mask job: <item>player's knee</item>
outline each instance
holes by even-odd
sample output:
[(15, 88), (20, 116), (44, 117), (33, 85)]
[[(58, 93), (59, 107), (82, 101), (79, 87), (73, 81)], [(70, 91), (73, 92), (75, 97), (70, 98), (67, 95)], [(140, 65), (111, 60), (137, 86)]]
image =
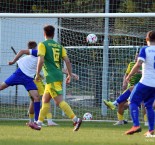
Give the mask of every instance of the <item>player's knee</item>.
[(40, 101), (40, 97), (37, 95), (36, 95), (32, 96), (32, 97), (34, 101), (35, 102), (39, 102)]
[(3, 90), (8, 87), (5, 83), (2, 83), (0, 86), (0, 91)]

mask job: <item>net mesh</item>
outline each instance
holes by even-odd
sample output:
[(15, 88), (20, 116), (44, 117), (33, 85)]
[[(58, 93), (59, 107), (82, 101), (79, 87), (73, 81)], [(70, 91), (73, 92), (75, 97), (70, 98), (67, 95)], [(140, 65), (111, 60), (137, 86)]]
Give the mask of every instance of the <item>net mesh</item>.
[[(102, 76), (105, 68), (102, 68), (106, 62), (103, 61), (104, 46), (103, 39), (104, 41), (105, 23), (105, 18), (0, 18), (0, 24), (1, 28), (0, 35), (1, 35), (0, 40), (0, 69), (1, 67), (0, 78), (1, 82), (5, 80), (9, 76), (16, 70), (16, 65), (8, 67), (7, 62), (15, 56), (10, 48), (12, 46), (18, 51), (26, 48), (26, 43), (30, 40), (34, 40), (40, 42), (44, 40), (43, 36), (42, 29), (45, 24), (51, 24), (56, 27), (55, 40), (59, 42), (66, 47), (73, 68), (73, 72), (79, 75), (79, 81), (73, 80), (70, 85), (66, 89), (66, 100), (71, 106), (78, 116), (83, 116), (84, 113), (89, 112), (93, 115), (94, 120), (116, 120), (116, 111), (107, 110), (107, 115), (102, 117), (102, 94), (102, 89), (104, 89), (104, 82), (102, 82)], [(146, 32), (154, 29), (155, 20), (152, 18), (122, 18), (109, 18), (109, 49), (107, 54), (108, 58), (108, 66), (106, 69), (108, 70), (107, 81), (107, 99), (113, 101), (122, 93), (122, 85), (123, 77), (129, 62), (134, 60), (134, 56), (137, 48), (146, 45), (145, 40)], [(80, 0), (74, 1), (66, 1), (64, 0), (54, 1), (38, 0), (40, 1), (21, 0), (19, 1), (8, 0), (4, 1), (0, 1), (0, 12), (15, 13), (15, 12), (24, 13), (62, 13), (77, 12), (81, 13), (98, 12), (104, 12), (105, 6), (105, 1), (100, 0), (98, 1), (90, 0), (84, 1)], [(29, 102), (29, 96), (22, 85), (17, 88), (14, 86), (0, 92), (0, 118), (17, 119), (26, 119)], [(149, 2), (144, 0), (139, 0), (135, 2), (131, 0), (122, 0), (116, 1), (112, 0), (110, 3), (110, 12), (116, 13), (117, 12), (152, 12), (155, 6), (155, 2), (150, 0)], [(62, 112), (58, 107), (54, 107), (53, 101), (51, 103), (53, 116), (55, 119), (66, 118), (66, 116), (62, 116)], [(97, 43), (93, 44), (88, 44), (86, 41), (87, 34), (93, 33), (97, 35), (98, 39)]]

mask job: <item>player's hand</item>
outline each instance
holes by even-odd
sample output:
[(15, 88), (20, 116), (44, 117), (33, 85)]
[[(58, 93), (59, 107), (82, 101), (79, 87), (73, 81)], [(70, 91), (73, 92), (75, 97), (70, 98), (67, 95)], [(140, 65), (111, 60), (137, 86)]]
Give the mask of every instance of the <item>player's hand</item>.
[(41, 77), (40, 74), (36, 74), (35, 79), (37, 81), (41, 81)]
[(127, 86), (127, 83), (123, 83), (122, 88), (124, 90), (126, 90)]
[(71, 81), (71, 76), (69, 74), (66, 79), (66, 84), (69, 84)]
[(16, 62), (11, 61), (7, 63), (10, 65), (12, 65)]
[(73, 79), (78, 80), (79, 80), (79, 76), (73, 73), (72, 74)]

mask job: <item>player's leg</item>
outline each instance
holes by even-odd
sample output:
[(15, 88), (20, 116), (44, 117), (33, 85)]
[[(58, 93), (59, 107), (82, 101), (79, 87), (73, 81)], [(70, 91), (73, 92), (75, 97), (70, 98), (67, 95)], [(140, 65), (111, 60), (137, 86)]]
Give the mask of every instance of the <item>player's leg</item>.
[(33, 129), (39, 130), (41, 129), (41, 125), (45, 117), (48, 112), (50, 107), (50, 102), (49, 104), (51, 97), (51, 95), (54, 100), (56, 104), (57, 105), (63, 110), (68, 117), (72, 119), (75, 125), (74, 131), (77, 131), (79, 128), (82, 122), (82, 120), (76, 117), (76, 116), (69, 105), (68, 104), (68, 103), (64, 101), (62, 95), (61, 96), (62, 92), (62, 83), (60, 82), (54, 82), (56, 83), (46, 84), (45, 88), (45, 92), (42, 99), (42, 107), (40, 111), (39, 118), (38, 122), (37, 120), (37, 125), (34, 125), (36, 124), (29, 126)]
[(29, 90), (29, 92), (34, 101), (34, 105), (33, 103), (34, 107), (35, 119), (36, 122), (38, 119), (40, 108), (40, 98), (37, 90)]
[(154, 126), (155, 124), (155, 99), (153, 104), (154, 114)]
[(104, 104), (112, 110), (113, 110), (117, 107), (115, 106), (119, 106), (117, 105), (120, 104), (120, 103), (126, 101), (129, 97), (133, 88), (133, 86), (131, 86), (131, 87), (122, 93), (114, 102), (103, 100)]
[(57, 126), (58, 124), (53, 121), (52, 118), (52, 114), (50, 109), (46, 116), (47, 120), (47, 121), (48, 126)]
[(138, 83), (133, 90), (131, 95), (130, 96), (130, 104), (129, 104), (131, 116), (133, 121), (133, 127), (129, 130), (124, 133), (127, 134), (133, 134), (137, 132), (140, 132), (141, 130), (141, 129), (138, 117), (139, 117), (139, 113), (138, 106), (139, 108), (141, 101), (142, 103), (141, 90), (142, 89), (144, 89), (143, 85), (140, 83)]
[(144, 122), (144, 126), (148, 126), (147, 116), (146, 111), (146, 109), (143, 102), (141, 105), (143, 116)]
[[(42, 80), (40, 81), (38, 81), (34, 80), (34, 82), (36, 85), (38, 89), (38, 92), (39, 94), (41, 100), (44, 93), (45, 87), (45, 86)], [(50, 108), (49, 111), (46, 116), (47, 120), (48, 127), (49, 126), (54, 126), (59, 125), (57, 124), (54, 122), (53, 123), (51, 110)], [(44, 123), (43, 126), (46, 126)]]
[(72, 119), (72, 120), (74, 124), (74, 130), (72, 131), (78, 131), (79, 127), (80, 128), (82, 121), (79, 117), (78, 119), (77, 117), (73, 111), (70, 106), (67, 102), (63, 100), (62, 93), (62, 82), (54, 82), (53, 84), (49, 84), (52, 85), (49, 87), (53, 89), (50, 90), (50, 93), (52, 97), (53, 98), (55, 103), (56, 103), (56, 105), (60, 107), (69, 118)]
[(29, 122), (34, 122), (34, 103), (32, 98), (30, 101), (28, 112), (29, 118)]
[(29, 122), (25, 124), (28, 125), (30, 123), (35, 121), (34, 118), (34, 101), (32, 97), (31, 98), (30, 93), (28, 93), (29, 97), (30, 97), (30, 101), (28, 110)]
[(151, 97), (150, 95), (150, 97), (145, 99), (144, 102), (144, 106), (145, 106), (148, 118), (148, 122), (149, 128), (148, 132), (147, 132), (143, 135), (147, 135), (154, 134), (154, 116), (153, 103), (155, 98), (153, 94)]
[(153, 105), (154, 111), (155, 109), (155, 101), (154, 99)]
[(0, 91), (3, 90), (9, 86), (4, 82), (1, 84), (0, 85)]
[(77, 117), (74, 113), (69, 104), (65, 101), (63, 99), (62, 95), (57, 95), (59, 96), (53, 97), (53, 98), (57, 106), (59, 106), (64, 112), (68, 117), (68, 118), (72, 119), (72, 120), (74, 124), (74, 130), (72, 131), (78, 131), (78, 129), (79, 129), (82, 122), (83, 121), (79, 118), (77, 118)]
[(12, 86), (20, 84), (22, 80), (21, 80), (19, 76), (21, 75), (21, 71), (22, 70), (18, 69), (9, 77), (1, 84), (0, 85), (0, 91), (5, 89), (6, 88), (10, 86)]
[(51, 96), (49, 92), (46, 91), (49, 91), (45, 89), (45, 92), (42, 98), (42, 106), (40, 110), (38, 121), (35, 123), (30, 123), (29, 126), (30, 127), (33, 129), (37, 130), (41, 130), (41, 127), (46, 116), (49, 111), (50, 107), (50, 104)]
[(113, 125), (120, 125), (127, 124), (127, 121), (124, 120), (124, 116), (123, 116), (125, 108), (125, 106), (126, 102), (123, 102), (119, 104), (118, 107), (117, 115), (118, 121)]
[[(133, 122), (133, 126), (130, 130), (125, 133), (126, 134), (132, 134), (138, 132), (142, 131), (141, 130), (141, 128), (139, 122), (139, 114), (138, 105), (139, 107), (141, 103), (144, 99), (144, 103), (146, 104), (147, 100), (149, 101), (150, 100), (150, 96), (154, 95), (154, 88), (146, 86), (140, 83), (138, 83), (134, 89), (130, 97), (131, 97), (130, 100), (130, 109), (131, 115)], [(155, 119), (154, 118), (152, 119), (149, 114), (151, 114), (152, 116), (153, 109), (151, 109), (153, 104), (153, 102), (151, 99), (152, 102), (150, 104), (150, 102), (148, 103), (149, 105), (144, 105), (147, 106), (147, 113), (148, 111), (147, 115), (149, 115), (148, 118), (148, 120), (152, 120), (151, 121)], [(150, 122), (149, 123), (149, 127), (151, 128), (153, 127), (150, 127)], [(155, 99), (152, 96), (153, 100)], [(153, 125), (154, 127), (154, 123), (153, 121)], [(154, 116), (154, 113), (153, 114)], [(149, 118), (150, 116), (150, 119)]]
[(74, 131), (78, 131), (78, 129), (79, 129), (82, 122), (82, 120), (76, 116), (70, 106), (67, 102), (63, 100), (62, 93), (62, 82), (54, 82), (54, 83), (50, 85), (52, 85), (51, 88), (53, 87), (53, 91), (52, 89), (50, 93), (55, 102), (57, 106), (59, 106), (70, 119), (72, 119), (72, 120), (74, 123)]

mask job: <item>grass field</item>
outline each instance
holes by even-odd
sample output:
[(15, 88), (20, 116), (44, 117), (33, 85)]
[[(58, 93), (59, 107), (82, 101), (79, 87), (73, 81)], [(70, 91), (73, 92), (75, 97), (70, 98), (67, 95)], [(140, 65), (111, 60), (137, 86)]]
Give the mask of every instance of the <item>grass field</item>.
[(90, 122), (83, 122), (82, 126), (78, 132), (74, 132), (72, 131), (73, 127), (71, 122), (56, 122), (60, 125), (56, 127), (43, 127), (41, 131), (36, 131), (31, 129), (26, 126), (25, 125), (26, 121), (0, 121), (0, 145), (54, 145), (145, 145), (149, 144), (150, 145), (154, 145), (155, 143), (155, 138), (147, 138), (142, 135), (147, 131), (147, 128), (142, 125), (143, 131), (139, 133), (132, 135), (124, 135), (124, 132), (131, 127), (132, 124), (130, 124), (122, 126), (113, 126), (112, 123)]

